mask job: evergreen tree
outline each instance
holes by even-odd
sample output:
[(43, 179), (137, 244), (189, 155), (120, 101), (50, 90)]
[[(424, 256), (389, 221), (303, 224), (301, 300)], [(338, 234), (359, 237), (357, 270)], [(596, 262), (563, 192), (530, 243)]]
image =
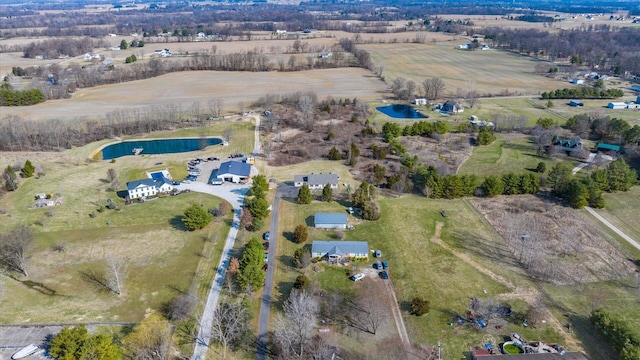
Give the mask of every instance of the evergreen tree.
[(501, 195), (504, 190), (504, 184), (501, 179), (494, 175), (486, 177), (484, 181), (481, 186), (486, 196), (492, 196)]
[(120, 44), (120, 49), (122, 49), (123, 50), (128, 48), (128, 44), (126, 40), (124, 39), (123, 39)]
[(495, 133), (486, 127), (482, 127), (479, 132), (476, 141), (478, 145), (488, 145), (495, 141), (496, 139)]
[(332, 147), (329, 152), (328, 157), (329, 160), (341, 160), (342, 158), (341, 152), (335, 147)]
[(333, 189), (332, 189), (330, 184), (326, 184), (323, 189), (322, 194), (322, 200), (326, 202), (331, 202), (333, 199)]
[(296, 279), (293, 286), (296, 289), (303, 290), (307, 288), (310, 284), (310, 279), (303, 274), (300, 274)]
[(535, 171), (539, 173), (544, 173), (546, 170), (546, 164), (543, 162), (539, 162), (537, 166)]
[(4, 188), (8, 191), (13, 191), (17, 190), (18, 186), (17, 176), (15, 172), (11, 166), (9, 166), (4, 170), (3, 174), (3, 178), (5, 182)]
[(26, 160), (26, 161), (21, 171), (21, 176), (24, 178), (28, 178), (33, 176), (35, 172), (35, 168), (31, 162), (30, 160)]
[(303, 184), (299, 191), (297, 198), (297, 203), (300, 204), (309, 204), (312, 202), (313, 198), (310, 190), (307, 184)]
[(268, 191), (269, 186), (266, 177), (263, 175), (257, 175), (252, 178), (252, 186), (250, 190), (250, 195), (252, 195), (261, 198), (265, 198), (266, 194)]
[(258, 197), (254, 197), (247, 200), (247, 205), (250, 212), (254, 219), (258, 219), (261, 220), (265, 218), (269, 215), (269, 205), (265, 198)]
[(588, 205), (588, 200), (589, 192), (586, 185), (583, 184), (580, 180), (576, 179), (571, 179), (567, 184), (561, 196), (571, 207), (579, 209), (584, 207)]
[(240, 260), (240, 268), (237, 277), (238, 282), (244, 291), (250, 284), (255, 289), (259, 289), (264, 282), (264, 272), (262, 268), (264, 265), (264, 254), (263, 247), (259, 239), (255, 238), (251, 238), (246, 245), (242, 256)]
[(637, 179), (637, 175), (635, 171), (628, 166), (624, 159), (620, 158), (610, 163), (606, 170), (608, 182), (608, 191), (627, 191), (636, 183)]
[(550, 171), (547, 180), (547, 184), (552, 187), (556, 194), (561, 196), (564, 192), (564, 190), (573, 177), (572, 170), (567, 164), (563, 163), (557, 163)]
[(210, 223), (213, 217), (205, 208), (197, 204), (193, 204), (186, 209), (183, 216), (182, 221), (186, 228), (190, 230), (196, 230), (204, 228), (208, 224)]
[(502, 176), (503, 188), (503, 194), (508, 195), (513, 195), (521, 193), (521, 180), (520, 176), (513, 173), (507, 173)]
[(352, 142), (351, 145), (349, 156), (349, 165), (353, 166), (356, 165), (357, 161), (357, 159), (360, 155), (360, 151), (355, 143)]
[(294, 231), (294, 241), (297, 243), (303, 243), (307, 241), (308, 237), (308, 233), (307, 226), (303, 224), (299, 224), (301, 225), (297, 225)]
[(381, 215), (377, 204), (373, 201), (367, 201), (363, 204), (361, 212), (363, 219), (367, 220), (374, 221), (379, 219)]

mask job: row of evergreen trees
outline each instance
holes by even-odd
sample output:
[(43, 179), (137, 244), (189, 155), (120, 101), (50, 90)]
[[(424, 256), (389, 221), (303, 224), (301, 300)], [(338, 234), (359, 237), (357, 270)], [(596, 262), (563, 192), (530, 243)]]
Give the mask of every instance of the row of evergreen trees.
[(0, 89), (0, 106), (25, 106), (37, 104), (46, 101), (45, 97), (41, 90), (37, 89), (26, 90), (22, 91), (17, 91), (6, 89)]
[(595, 87), (583, 87), (579, 88), (572, 88), (558, 89), (554, 91), (544, 92), (540, 95), (542, 99), (610, 99), (622, 97), (624, 94), (622, 90), (616, 89), (603, 89)]

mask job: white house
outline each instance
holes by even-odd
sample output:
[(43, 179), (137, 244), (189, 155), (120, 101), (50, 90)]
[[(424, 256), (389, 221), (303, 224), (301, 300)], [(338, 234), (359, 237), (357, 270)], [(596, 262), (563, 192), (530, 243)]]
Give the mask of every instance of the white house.
[(427, 101), (426, 98), (415, 98), (413, 103), (416, 105), (427, 105)]
[(331, 189), (337, 189), (338, 187), (339, 175), (332, 173), (313, 173), (306, 175), (294, 175), (294, 187), (300, 187), (304, 184), (307, 184), (310, 189), (323, 189), (326, 184), (330, 184)]
[(319, 213), (321, 212), (315, 214), (314, 219), (314, 228), (333, 229), (347, 229), (347, 213)]
[(156, 55), (162, 57), (170, 57), (172, 54), (168, 48), (163, 48), (165, 49), (160, 49), (154, 50), (154, 55)]
[(100, 55), (97, 53), (89, 52), (84, 55), (84, 60), (89, 61), (93, 60), (94, 59), (100, 59)]
[(160, 193), (167, 193), (172, 191), (174, 187), (169, 179), (163, 176), (155, 176), (145, 179), (132, 181), (127, 183), (128, 199), (134, 199), (154, 196)]
[(251, 166), (250, 164), (238, 161), (228, 161), (221, 164), (219, 168), (215, 177), (223, 181), (229, 181), (235, 183), (240, 183), (241, 181), (245, 181), (250, 178)]
[(321, 53), (319, 57), (323, 59), (325, 59), (329, 58), (333, 56), (333, 53), (331, 52), (324, 52), (322, 53)]
[(119, 51), (121, 50), (120, 46), (114, 46), (109, 49), (112, 51)]
[(312, 248), (311, 250), (313, 258), (323, 258), (333, 262), (341, 259), (360, 258), (368, 258), (369, 253), (367, 241), (324, 241), (314, 240), (312, 244)]

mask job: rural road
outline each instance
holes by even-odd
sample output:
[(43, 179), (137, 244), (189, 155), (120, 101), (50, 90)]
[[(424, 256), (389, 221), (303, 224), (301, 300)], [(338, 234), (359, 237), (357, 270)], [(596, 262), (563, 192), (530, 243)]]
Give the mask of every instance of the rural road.
[(585, 207), (585, 209), (597, 219), (612, 230), (626, 241), (640, 251), (640, 244), (627, 235), (603, 217), (596, 212), (593, 208), (589, 207)]

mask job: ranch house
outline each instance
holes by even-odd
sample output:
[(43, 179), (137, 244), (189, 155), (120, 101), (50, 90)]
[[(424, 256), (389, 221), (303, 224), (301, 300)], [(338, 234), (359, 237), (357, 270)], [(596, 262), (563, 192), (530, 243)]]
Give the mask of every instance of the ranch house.
[(312, 258), (321, 258), (333, 262), (341, 260), (348, 260), (351, 258), (368, 258), (369, 250), (367, 241), (326, 241), (314, 240), (312, 244)]
[(338, 188), (339, 175), (332, 173), (322, 173), (316, 174), (312, 173), (307, 175), (294, 175), (294, 187), (300, 187), (306, 183), (310, 189), (322, 189), (328, 183), (333, 190)]
[(333, 229), (347, 229), (347, 213), (316, 213), (314, 217), (314, 228)]
[(239, 183), (243, 181), (246, 181), (250, 178), (251, 166), (250, 164), (238, 161), (228, 161), (221, 164), (219, 169), (218, 169), (216, 177), (223, 181), (227, 181), (235, 183)]

